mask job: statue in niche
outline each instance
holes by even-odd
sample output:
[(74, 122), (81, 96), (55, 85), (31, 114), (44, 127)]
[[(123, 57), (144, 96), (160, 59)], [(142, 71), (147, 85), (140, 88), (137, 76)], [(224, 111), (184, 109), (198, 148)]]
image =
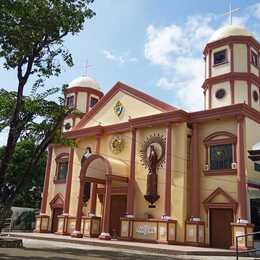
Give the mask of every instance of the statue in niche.
[(85, 160), (91, 155), (92, 155), (92, 152), (91, 147), (87, 147), (84, 154), (83, 155), (81, 161), (81, 166), (82, 166)]
[(159, 198), (160, 197), (157, 193), (157, 184), (158, 180), (157, 171), (158, 157), (154, 146), (152, 144), (150, 147), (150, 151), (148, 159), (148, 167), (149, 171), (147, 177), (147, 188), (146, 195), (144, 196), (147, 201), (151, 203), (150, 204), (149, 207), (152, 208), (156, 207), (153, 205)]
[(159, 168), (163, 167), (163, 166), (165, 159), (165, 137), (159, 134), (155, 134), (146, 138), (140, 152), (141, 162), (143, 166), (147, 169), (148, 169), (147, 180), (146, 195), (144, 195), (145, 200), (149, 202), (150, 203), (149, 208), (155, 208), (154, 204), (160, 197), (157, 193), (158, 178), (157, 171)]

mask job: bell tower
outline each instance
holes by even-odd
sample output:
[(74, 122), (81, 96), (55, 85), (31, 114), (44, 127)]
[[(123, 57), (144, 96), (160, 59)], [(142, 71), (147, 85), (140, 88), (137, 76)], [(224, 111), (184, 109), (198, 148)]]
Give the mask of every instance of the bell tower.
[(260, 45), (258, 41), (243, 27), (232, 24), (221, 28), (214, 33), (207, 44), (204, 50), (205, 70), (205, 80), (203, 84), (204, 94), (204, 109), (209, 109), (241, 103), (245, 103), (256, 110), (260, 111), (259, 95), (260, 85), (260, 70), (259, 61)]
[[(73, 108), (85, 114), (89, 112), (103, 96), (103, 92), (101, 91), (98, 83), (92, 78), (88, 76), (83, 76), (77, 78), (73, 80), (65, 90), (65, 105)], [(73, 114), (67, 116), (64, 120), (64, 124), (63, 131), (66, 132), (71, 130), (80, 120), (80, 116)]]

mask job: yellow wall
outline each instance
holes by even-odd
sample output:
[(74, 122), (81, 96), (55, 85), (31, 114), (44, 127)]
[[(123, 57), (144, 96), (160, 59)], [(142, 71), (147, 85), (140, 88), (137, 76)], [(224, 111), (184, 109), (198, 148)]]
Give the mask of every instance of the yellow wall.
[(234, 87), (235, 104), (240, 103), (244, 103), (248, 104), (248, 89), (247, 82), (245, 81), (235, 80)]
[[(134, 118), (140, 117), (148, 115), (161, 113), (161, 111), (135, 98), (120, 91), (116, 94), (116, 95), (112, 97), (110, 101), (102, 108), (102, 110), (97, 113), (84, 127), (89, 127), (99, 125), (99, 121), (103, 126), (106, 125), (116, 124), (118, 123), (127, 122), (129, 119), (129, 117)], [(119, 117), (115, 115), (114, 111), (114, 107), (117, 101), (120, 101), (124, 107), (124, 111), (122, 113)]]
[(56, 163), (55, 159), (59, 154), (64, 153), (69, 153), (69, 148), (66, 147), (56, 146), (53, 149), (53, 153), (52, 158), (50, 175), (49, 184), (49, 190), (48, 192), (46, 214), (50, 215), (52, 214), (51, 210), (49, 206), (50, 201), (54, 198), (57, 193), (61, 193), (63, 196), (64, 198), (65, 192), (65, 184), (54, 184), (54, 180), (56, 172)]
[[(211, 90), (212, 100), (212, 108), (215, 108), (230, 105), (231, 103), (231, 96), (230, 83), (228, 82), (221, 82), (223, 83), (216, 84), (212, 86), (212, 92)], [(216, 98), (216, 92), (220, 89), (224, 89), (226, 92), (225, 96), (223, 98), (219, 99)]]
[(247, 72), (247, 45), (245, 44), (234, 44), (234, 72)]
[[(236, 176), (205, 176), (203, 171), (205, 163), (206, 155), (205, 147), (203, 141), (206, 137), (213, 133), (220, 131), (226, 131), (232, 133), (236, 135), (236, 125), (235, 120), (223, 120), (219, 119), (221, 120), (216, 120), (205, 123), (199, 125), (199, 152), (200, 159), (201, 186), (200, 188), (201, 192), (200, 196), (201, 206), (201, 219), (206, 222), (206, 238), (209, 243), (209, 234), (208, 217), (208, 213), (205, 209), (203, 205), (203, 201), (208, 198), (208, 196), (212, 193), (219, 187), (221, 188), (237, 201), (237, 191)], [(221, 201), (224, 202), (226, 201)]]

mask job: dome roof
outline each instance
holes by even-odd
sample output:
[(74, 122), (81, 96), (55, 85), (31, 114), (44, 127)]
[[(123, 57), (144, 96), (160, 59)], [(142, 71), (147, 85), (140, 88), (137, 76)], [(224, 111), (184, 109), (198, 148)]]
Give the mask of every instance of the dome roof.
[(93, 79), (93, 78), (86, 76), (83, 76), (79, 77), (75, 79), (71, 82), (70, 81), (69, 88), (76, 87), (85, 87), (92, 88), (98, 90), (100, 90), (100, 87), (96, 80)]
[(241, 26), (235, 25), (230, 25), (222, 27), (215, 32), (211, 37), (208, 43), (209, 43), (220, 40), (221, 39), (231, 36), (252, 36), (252, 35), (248, 30)]

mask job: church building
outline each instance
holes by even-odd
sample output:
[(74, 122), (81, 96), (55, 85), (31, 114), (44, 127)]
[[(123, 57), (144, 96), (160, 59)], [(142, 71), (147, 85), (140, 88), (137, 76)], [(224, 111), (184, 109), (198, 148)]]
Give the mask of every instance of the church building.
[[(73, 113), (65, 118), (63, 129), (66, 138), (74, 141), (76, 145), (71, 147), (57, 144), (49, 145), (43, 193), (40, 212), (36, 221), (36, 232), (48, 232), (76, 237), (97, 237), (101, 239), (112, 239), (147, 242), (207, 246), (218, 248), (232, 248), (235, 236), (249, 233), (260, 229), (259, 213), (260, 207), (260, 69), (259, 61), (260, 44), (249, 31), (242, 27), (234, 25), (228, 25), (216, 31), (206, 45), (203, 53), (205, 62), (205, 79), (202, 88), (198, 87), (197, 91), (204, 91), (204, 110), (196, 112), (188, 112), (163, 102), (121, 82), (116, 83), (107, 93), (103, 93), (95, 79), (86, 76), (77, 78), (71, 82), (65, 92), (65, 104), (82, 113)], [(249, 237), (239, 240), (239, 248), (253, 248), (253, 239)]]

